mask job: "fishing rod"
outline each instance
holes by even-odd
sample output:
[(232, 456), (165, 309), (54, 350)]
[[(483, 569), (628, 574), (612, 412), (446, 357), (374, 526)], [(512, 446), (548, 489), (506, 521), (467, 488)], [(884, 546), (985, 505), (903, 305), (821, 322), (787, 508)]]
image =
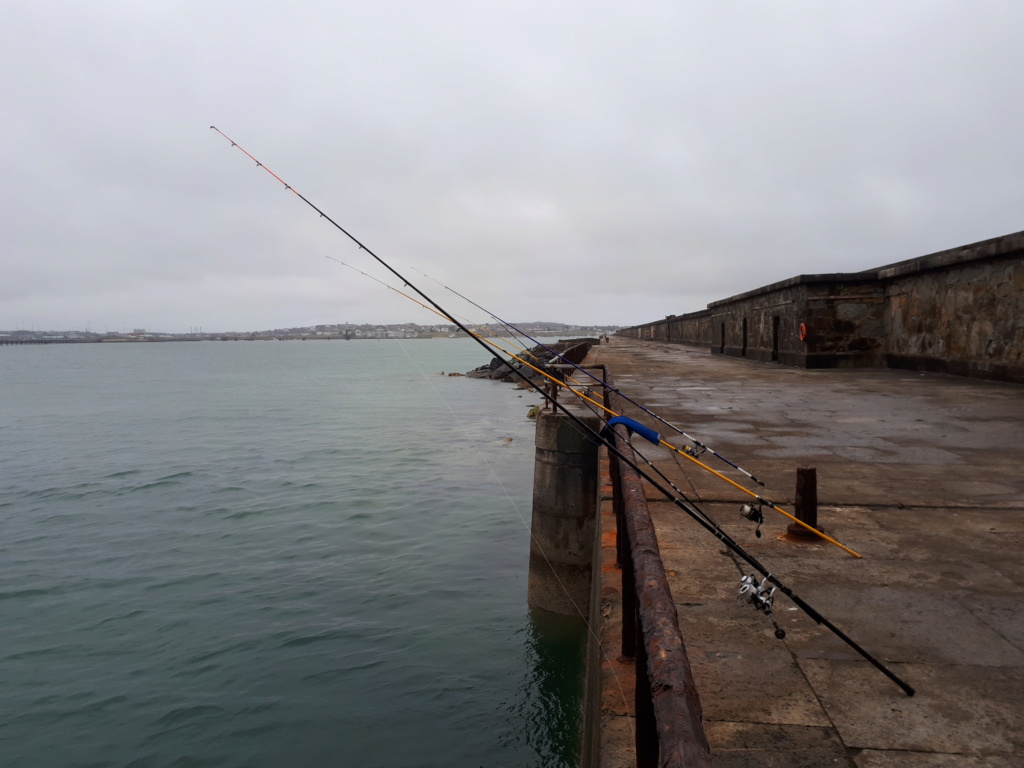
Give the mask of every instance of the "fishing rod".
[[(611, 454), (635, 471), (652, 486), (711, 533), (764, 577), (760, 585), (754, 584), (751, 602), (762, 611), (764, 606), (770, 609), (775, 589), (780, 590), (813, 620), (829, 629), (837, 637), (893, 681), (910, 696), (914, 695), (914, 689), (908, 685), (790, 589), (718, 526), (697, 512), (644, 471), (617, 446), (618, 439), (625, 439), (628, 447), (628, 438), (622, 438), (611, 425), (600, 431), (596, 430), (552, 396), (541, 392), (554, 409), (566, 416), (581, 432), (590, 434), (597, 444), (603, 444)], [(253, 161), (351, 240), (403, 283), (487, 350), (492, 349), (485, 340), (470, 331), (467, 327), (339, 224), (215, 126), (209, 126)], [(619, 421), (633, 425), (629, 428), (650, 440), (653, 430), (624, 417), (616, 417)], [(532, 385), (527, 376), (499, 355), (496, 355), (528, 384)], [(773, 584), (773, 589), (767, 590), (768, 583)]]
[(414, 267), (414, 270), (486, 313), (500, 324), (523, 335), (535, 344), (543, 348), (560, 359), (565, 363), (573, 367), (599, 384), (604, 388), (618, 395), (650, 416), (692, 442), (696, 448), (695, 457), (707, 452), (748, 477), (753, 482), (763, 487), (766, 484), (744, 468), (736, 464), (698, 439), (631, 398), (619, 389), (609, 384), (578, 365), (510, 323), (504, 320), (457, 291)]
[[(738, 597), (766, 616), (773, 623), (775, 638), (784, 639), (787, 634), (774, 617), (773, 606), (776, 589), (784, 594), (815, 622), (825, 627), (910, 696), (915, 696), (915, 689), (904, 681), (804, 600), (722, 529), (713, 518), (699, 507), (641, 452), (631, 445), (631, 454), (638, 456), (672, 489), (672, 493), (617, 450), (611, 451), (633, 469), (645, 480), (714, 536), (763, 577), (759, 583), (753, 574), (742, 574)], [(636, 433), (653, 444), (660, 445), (658, 433), (627, 417), (616, 417), (607, 421), (601, 437), (614, 435), (616, 440), (621, 439), (611, 428), (617, 423), (621, 424), (631, 433)]]
[[(828, 629), (853, 650), (897, 685), (909, 696), (915, 695), (915, 689), (904, 681), (804, 600), (730, 536), (705, 513), (691, 503), (672, 493), (616, 450), (615, 455), (635, 470), (645, 480), (754, 569), (763, 577), (759, 584), (753, 575), (742, 576), (739, 597), (770, 618), (775, 627), (775, 636), (780, 639), (785, 638), (785, 631), (779, 627), (771, 613), (776, 589), (784, 594), (811, 619)], [(630, 432), (634, 431), (653, 443), (649, 428), (634, 422), (635, 427), (629, 424), (632, 420), (620, 417), (623, 424)], [(617, 439), (621, 439), (613, 430), (609, 430)]]

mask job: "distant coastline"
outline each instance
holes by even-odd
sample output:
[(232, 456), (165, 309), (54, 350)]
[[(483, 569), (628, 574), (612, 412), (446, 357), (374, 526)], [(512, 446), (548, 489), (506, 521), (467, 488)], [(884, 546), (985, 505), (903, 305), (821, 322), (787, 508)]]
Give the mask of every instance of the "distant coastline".
[[(454, 325), (438, 325), (424, 326), (408, 323), (391, 325), (355, 324), (321, 325), (258, 331), (208, 333), (201, 330), (179, 334), (149, 331), (140, 328), (128, 333), (116, 332), (97, 333), (88, 331), (46, 331), (26, 330), (0, 331), (0, 345), (91, 343), (123, 343), (209, 341), (363, 340), (449, 338), (469, 337)], [(525, 334), (534, 335), (568, 334), (590, 336), (613, 333), (621, 326), (586, 326), (547, 322), (529, 322), (515, 325)], [(483, 334), (500, 335), (507, 333), (507, 328), (493, 323), (474, 328)]]

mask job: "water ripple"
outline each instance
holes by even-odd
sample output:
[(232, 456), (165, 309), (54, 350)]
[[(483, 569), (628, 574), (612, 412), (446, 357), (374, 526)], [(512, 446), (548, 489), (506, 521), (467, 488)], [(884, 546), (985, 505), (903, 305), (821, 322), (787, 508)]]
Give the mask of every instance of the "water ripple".
[[(411, 343), (100, 345), (14, 350), (26, 366), (0, 355), (5, 403), (13, 416), (2, 424), (5, 477), (0, 492), (0, 546), (5, 566), (0, 578), (0, 647), (6, 708), (17, 715), (0, 721), (4, 768), (84, 766), (475, 765), (572, 765), (573, 726), (557, 712), (557, 695), (538, 690), (545, 644), (529, 632), (525, 601), (528, 534), (504, 496), (507, 489), (525, 510), (531, 493), (532, 425), (512, 388), (419, 372), (475, 368), (480, 354), (462, 340)], [(516, 438), (509, 447), (490, 440), (498, 433)]]

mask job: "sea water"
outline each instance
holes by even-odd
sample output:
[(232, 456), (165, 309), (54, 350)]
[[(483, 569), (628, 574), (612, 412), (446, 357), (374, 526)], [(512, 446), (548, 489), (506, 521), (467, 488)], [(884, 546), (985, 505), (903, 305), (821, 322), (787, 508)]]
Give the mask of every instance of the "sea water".
[(470, 340), (432, 340), (140, 343), (0, 347), (0, 766), (569, 766), (576, 760), (582, 662), (582, 627), (532, 614), (525, 605), (534, 428), (526, 413), (538, 396), (494, 382), (447, 376), (487, 362), (487, 354)]

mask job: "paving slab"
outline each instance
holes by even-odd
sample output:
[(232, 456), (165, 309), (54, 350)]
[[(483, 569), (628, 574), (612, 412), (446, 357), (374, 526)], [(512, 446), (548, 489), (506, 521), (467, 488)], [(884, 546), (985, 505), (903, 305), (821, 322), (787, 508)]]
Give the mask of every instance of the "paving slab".
[[(699, 459), (718, 473), (791, 511), (797, 466), (815, 466), (818, 474), (819, 520), (826, 532), (864, 556), (857, 560), (822, 540), (799, 544), (786, 535), (787, 519), (768, 510), (760, 538), (738, 509), (749, 497), (685, 456), (635, 440), (634, 445), (680, 490), (811, 605), (918, 690), (912, 698), (782, 595), (776, 598), (773, 614), (787, 636), (779, 641), (769, 620), (737, 599), (740, 575), (753, 570), (649, 485), (646, 489), (717, 767), (844, 765), (848, 768), (1003, 768), (1024, 763), (1024, 387), (934, 374), (872, 369), (809, 371), (719, 356), (694, 347), (614, 338), (592, 350), (586, 364), (607, 364), (621, 390), (764, 481), (764, 488), (707, 452)], [(675, 446), (693, 444), (635, 406), (624, 413), (657, 429)]]

